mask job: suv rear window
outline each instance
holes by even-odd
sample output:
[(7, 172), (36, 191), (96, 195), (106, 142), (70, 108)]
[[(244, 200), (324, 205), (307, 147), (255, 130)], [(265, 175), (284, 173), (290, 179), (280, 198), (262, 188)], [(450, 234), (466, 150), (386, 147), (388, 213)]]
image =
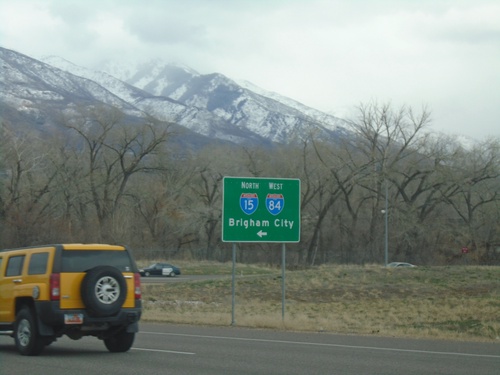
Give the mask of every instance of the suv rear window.
[(85, 272), (97, 266), (106, 265), (115, 267), (123, 272), (132, 272), (134, 269), (127, 251), (114, 251), (92, 250), (67, 250), (62, 252), (62, 272)]

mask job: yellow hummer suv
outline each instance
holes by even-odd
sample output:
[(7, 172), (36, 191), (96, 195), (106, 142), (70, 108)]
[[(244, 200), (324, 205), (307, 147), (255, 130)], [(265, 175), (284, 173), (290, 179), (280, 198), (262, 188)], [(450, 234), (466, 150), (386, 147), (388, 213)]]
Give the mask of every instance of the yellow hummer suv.
[(106, 348), (111, 352), (124, 352), (129, 350), (133, 343), (141, 315), (141, 292), (140, 277), (137, 267), (129, 250), (123, 246), (99, 244), (57, 244), (18, 249), (0, 250), (0, 334), (9, 335), (14, 338), (17, 349), (22, 355), (38, 355), (44, 347), (64, 335), (76, 340), (84, 336), (94, 336), (104, 341)]

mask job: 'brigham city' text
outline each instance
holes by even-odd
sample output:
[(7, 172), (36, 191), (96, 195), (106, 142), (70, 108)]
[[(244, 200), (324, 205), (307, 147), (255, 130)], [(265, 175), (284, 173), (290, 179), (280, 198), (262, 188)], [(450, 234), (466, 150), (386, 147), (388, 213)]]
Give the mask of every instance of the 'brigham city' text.
[[(270, 227), (271, 223), (269, 220), (247, 219), (241, 219), (229, 218), (229, 227), (242, 227), (246, 229), (253, 227)], [(273, 222), (274, 227), (282, 227), (292, 229), (295, 222), (287, 219), (275, 219)]]

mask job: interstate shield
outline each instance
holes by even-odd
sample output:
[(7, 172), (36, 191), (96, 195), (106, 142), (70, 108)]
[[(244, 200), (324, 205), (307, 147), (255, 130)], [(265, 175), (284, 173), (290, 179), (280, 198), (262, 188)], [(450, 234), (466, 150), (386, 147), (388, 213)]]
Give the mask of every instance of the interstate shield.
[(266, 198), (266, 207), (269, 212), (273, 215), (277, 215), (283, 210), (284, 204), (284, 196), (281, 194), (268, 194)]
[(240, 206), (242, 210), (245, 214), (250, 215), (254, 213), (257, 209), (258, 205), (258, 195), (255, 193), (242, 193), (240, 197)]

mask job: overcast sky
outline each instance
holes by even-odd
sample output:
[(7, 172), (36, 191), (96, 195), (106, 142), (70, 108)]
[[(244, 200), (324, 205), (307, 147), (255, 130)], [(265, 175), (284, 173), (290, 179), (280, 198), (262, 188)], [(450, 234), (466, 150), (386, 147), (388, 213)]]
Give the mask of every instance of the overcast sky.
[(482, 140), (490, 136), (500, 137), (500, 0), (161, 0), (0, 0), (0, 45), (36, 58), (51, 55), (60, 56), (78, 65), (92, 67), (107, 59), (129, 61), (157, 58), (188, 65), (202, 74), (218, 72), (231, 78), (247, 80), (263, 88), (292, 98), (312, 107), (343, 117), (350, 117), (358, 104), (371, 102), (392, 103), (395, 108), (405, 104), (418, 111), (425, 105), (432, 113), (431, 131), (470, 136)]

